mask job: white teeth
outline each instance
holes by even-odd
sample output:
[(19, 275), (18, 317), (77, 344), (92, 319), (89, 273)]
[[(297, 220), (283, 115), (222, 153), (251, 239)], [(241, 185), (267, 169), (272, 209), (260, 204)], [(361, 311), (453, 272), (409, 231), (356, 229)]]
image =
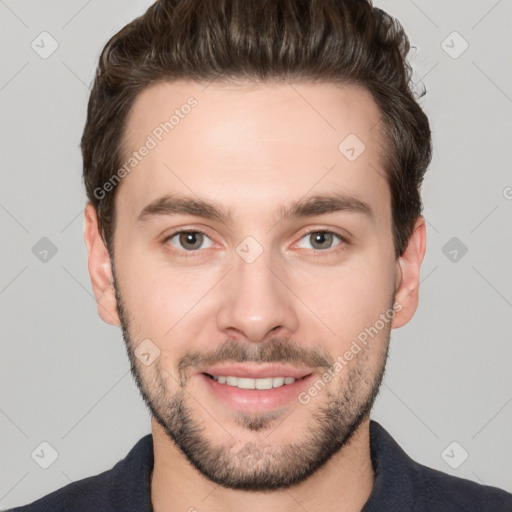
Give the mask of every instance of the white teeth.
[(266, 389), (272, 389), (273, 385), (273, 379), (271, 378), (262, 378), (260, 379), (255, 379), (255, 385), (256, 389), (261, 389), (259, 390)]
[(283, 384), (284, 386), (285, 378), (283, 377), (274, 377), (273, 380), (273, 387), (281, 387)]
[(254, 389), (255, 387), (255, 379), (247, 378), (239, 378), (238, 377), (236, 386), (239, 388), (244, 389)]
[(226, 384), (227, 384), (231, 386), (237, 386), (238, 381), (237, 377), (229, 376), (227, 377), (226, 378)]
[(266, 390), (274, 388), (278, 388), (284, 385), (289, 385), (294, 383), (297, 379), (290, 377), (273, 377), (256, 379), (230, 376), (214, 376), (213, 378), (221, 384), (225, 384), (229, 386), (236, 387), (243, 389), (253, 389)]

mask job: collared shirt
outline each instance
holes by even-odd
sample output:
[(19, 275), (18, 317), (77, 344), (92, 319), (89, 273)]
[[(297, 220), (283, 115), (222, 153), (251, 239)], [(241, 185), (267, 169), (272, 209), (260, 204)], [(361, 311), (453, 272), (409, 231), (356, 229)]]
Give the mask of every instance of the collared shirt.
[[(512, 511), (512, 494), (498, 488), (479, 484), (426, 467), (412, 460), (380, 424), (372, 420), (370, 424), (370, 447), (372, 463), (375, 473), (375, 483), (371, 494), (361, 512), (443, 512), (462, 511), (480, 512), (484, 511), (501, 512)], [(150, 480), (154, 462), (152, 433), (139, 440), (124, 459), (120, 461), (111, 469), (100, 474), (74, 482), (28, 505), (11, 509), (11, 512), (151, 512)]]

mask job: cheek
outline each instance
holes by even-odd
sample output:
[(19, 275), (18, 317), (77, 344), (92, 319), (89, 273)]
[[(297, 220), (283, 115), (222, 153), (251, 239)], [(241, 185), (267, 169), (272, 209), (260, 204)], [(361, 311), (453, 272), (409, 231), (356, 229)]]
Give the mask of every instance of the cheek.
[[(290, 303), (295, 305), (298, 314), (302, 319), (300, 328), (305, 337), (326, 344), (334, 331), (337, 343), (347, 343), (360, 332), (374, 323), (390, 304), (394, 269), (392, 262), (385, 259), (383, 248), (373, 247), (362, 250), (336, 265), (292, 265), (281, 269), (284, 279), (293, 291), (289, 296)], [(172, 343), (173, 349), (179, 350), (184, 338), (200, 340), (199, 330), (210, 327), (223, 299), (215, 285), (224, 272), (221, 268), (179, 267), (167, 265), (164, 259), (158, 258), (151, 263), (143, 251), (133, 248), (119, 253), (127, 255), (116, 262), (122, 297), (132, 323), (130, 331), (135, 342), (147, 337), (158, 343), (162, 348)]]
[(366, 328), (374, 325), (379, 316), (386, 312), (392, 302), (393, 266), (380, 259), (361, 259), (356, 262), (329, 269), (318, 269), (307, 274), (299, 274), (290, 281), (294, 283), (291, 287), (309, 308), (318, 316), (319, 320), (312, 319), (310, 323), (317, 327), (312, 331), (317, 333), (314, 339), (318, 338), (318, 328), (326, 331), (326, 336), (322, 336), (326, 342), (334, 331), (336, 337), (337, 351), (348, 343)]
[[(149, 265), (148, 258), (129, 257), (119, 264), (118, 276), (123, 300), (131, 322), (130, 332), (135, 341), (145, 338), (153, 339), (163, 350), (170, 344), (180, 353), (180, 344), (187, 345), (184, 333), (193, 338), (204, 323), (205, 308), (208, 303), (208, 293), (214, 286), (219, 276), (214, 272), (203, 272), (185, 267), (178, 269), (154, 263)], [(207, 314), (212, 315), (210, 309)]]

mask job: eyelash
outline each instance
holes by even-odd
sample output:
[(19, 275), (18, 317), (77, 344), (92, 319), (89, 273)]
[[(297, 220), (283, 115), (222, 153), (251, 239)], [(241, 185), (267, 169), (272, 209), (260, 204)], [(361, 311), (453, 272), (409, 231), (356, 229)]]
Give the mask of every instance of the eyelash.
[[(346, 237), (335, 231), (324, 229), (313, 229), (304, 233), (303, 233), (299, 240), (300, 241), (305, 237), (314, 233), (325, 233), (334, 235), (340, 239), (340, 243), (333, 248), (322, 250), (312, 249), (312, 253), (313, 257), (325, 256), (335, 254), (346, 249), (346, 247), (349, 243)], [(189, 251), (183, 250), (179, 251), (171, 247), (167, 242), (168, 242), (177, 235), (184, 233), (198, 233), (210, 238), (211, 238), (206, 232), (196, 228), (197, 229), (185, 229), (176, 231), (166, 237), (163, 241), (167, 251), (174, 255), (179, 254), (183, 252), (182, 257), (199, 257), (201, 250)]]
[(199, 250), (191, 251), (187, 251), (183, 250), (179, 251), (173, 248), (167, 243), (174, 237), (183, 233), (198, 233), (203, 235), (209, 238), (211, 238), (206, 232), (196, 228), (197, 229), (185, 229), (176, 231), (171, 234), (164, 239), (163, 242), (165, 246), (167, 251), (174, 255), (179, 254), (183, 257), (197, 257), (201, 251)]
[(345, 250), (349, 244), (347, 238), (336, 231), (323, 229), (312, 229), (301, 236), (300, 240), (314, 233), (318, 233), (331, 234), (335, 236), (340, 240), (339, 244), (331, 248), (323, 250), (312, 249), (312, 253), (313, 257), (324, 257), (329, 256), (336, 255)]

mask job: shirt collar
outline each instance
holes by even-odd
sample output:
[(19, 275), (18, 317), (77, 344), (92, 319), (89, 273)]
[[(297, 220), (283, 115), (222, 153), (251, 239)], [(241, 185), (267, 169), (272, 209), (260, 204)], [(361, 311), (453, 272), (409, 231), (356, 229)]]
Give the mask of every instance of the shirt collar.
[[(412, 474), (415, 470), (415, 464), (390, 435), (378, 422), (370, 420), (370, 449), (372, 465), (375, 473), (375, 482), (371, 493), (361, 512), (375, 512), (384, 510), (405, 510), (412, 507), (414, 492)], [(153, 441), (152, 434), (148, 434), (139, 440), (126, 457), (112, 468), (114, 482), (111, 489), (114, 495), (114, 502), (119, 503), (125, 502), (130, 504), (131, 509), (143, 512), (151, 512), (150, 483), (154, 462)]]

